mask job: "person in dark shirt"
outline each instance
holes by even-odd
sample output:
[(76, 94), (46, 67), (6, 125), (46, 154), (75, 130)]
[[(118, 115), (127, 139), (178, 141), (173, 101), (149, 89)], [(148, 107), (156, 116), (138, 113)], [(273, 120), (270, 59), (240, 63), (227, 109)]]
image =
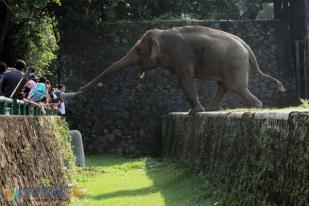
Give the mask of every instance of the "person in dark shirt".
[(2, 78), (5, 71), (6, 73), (7, 67), (7, 66), (4, 62), (0, 62), (0, 81)]
[[(25, 61), (20, 59), (19, 59), (16, 61), (15, 68), (10, 69), (6, 72), (3, 74), (3, 78), (1, 79), (0, 88), (2, 95), (9, 98), (12, 93), (22, 78), (27, 66)], [(18, 99), (22, 99), (23, 97), (20, 93), (17, 97)]]

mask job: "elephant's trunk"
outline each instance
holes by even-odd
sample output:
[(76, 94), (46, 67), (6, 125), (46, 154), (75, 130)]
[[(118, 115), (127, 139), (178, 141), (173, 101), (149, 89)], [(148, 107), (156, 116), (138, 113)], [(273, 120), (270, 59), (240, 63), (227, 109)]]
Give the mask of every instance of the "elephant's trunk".
[(120, 70), (124, 69), (130, 66), (132, 66), (138, 64), (139, 60), (139, 58), (135, 51), (136, 50), (131, 50), (127, 55), (121, 58), (121, 59), (114, 63), (108, 68), (100, 74), (93, 80), (84, 86), (79, 89), (79, 91), (84, 92), (86, 92), (96, 87), (99, 82), (106, 79), (111, 75), (116, 72)]

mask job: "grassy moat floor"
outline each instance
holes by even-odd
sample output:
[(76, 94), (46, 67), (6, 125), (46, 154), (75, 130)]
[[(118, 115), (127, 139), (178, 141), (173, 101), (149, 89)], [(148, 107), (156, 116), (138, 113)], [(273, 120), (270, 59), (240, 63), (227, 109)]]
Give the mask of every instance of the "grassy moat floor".
[(219, 189), (210, 184), (205, 178), (188, 168), (182, 166), (176, 163), (166, 159), (141, 158), (133, 159), (129, 159), (113, 155), (106, 155), (102, 156), (88, 156), (86, 160), (87, 167), (83, 169), (79, 169), (73, 180), (80, 186), (86, 189), (86, 194), (83, 198), (73, 200), (69, 205), (76, 206), (207, 206), (238, 205), (236, 202), (232, 203), (231, 198)]

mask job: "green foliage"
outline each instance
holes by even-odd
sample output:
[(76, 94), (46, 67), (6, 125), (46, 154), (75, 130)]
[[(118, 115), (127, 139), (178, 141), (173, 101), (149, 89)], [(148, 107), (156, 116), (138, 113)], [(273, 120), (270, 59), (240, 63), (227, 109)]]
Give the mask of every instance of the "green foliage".
[(37, 0), (33, 1), (27, 0), (12, 0), (7, 2), (6, 7), (2, 8), (3, 12), (10, 12), (10, 20), (9, 29), (6, 34), (4, 46), (2, 51), (0, 51), (0, 58), (11, 65), (13, 65), (16, 59), (19, 58), (25, 59), (28, 64), (35, 68), (38, 76), (42, 76), (51, 75), (52, 71), (51, 66), (55, 60), (58, 47), (55, 35), (55, 31), (53, 25), (54, 20), (52, 16), (52, 6), (55, 5), (61, 6), (60, 0), (53, 0), (49, 1), (43, 0)]
[(256, 19), (259, 13), (259, 11), (263, 9), (263, 5), (261, 0), (238, 0), (237, 3), (240, 9), (240, 15), (242, 19)]
[(58, 48), (55, 37), (53, 32), (51, 23), (51, 19), (47, 17), (42, 17), (44, 18), (34, 21), (29, 21), (24, 23), (20, 29), (18, 33), (17, 33), (12, 36), (14, 45), (17, 45), (15, 52), (20, 56), (27, 61), (28, 64), (35, 68), (37, 76), (41, 76), (50, 75), (51, 73), (50, 65), (56, 58), (56, 52)]
[(58, 8), (58, 15), (67, 18), (71, 18), (72, 21), (91, 21), (96, 22), (122, 20), (141, 20), (164, 19), (170, 19), (188, 17), (196, 19), (245, 19), (249, 18), (254, 19), (262, 8), (261, 0), (193, 0), (195, 1), (187, 0), (180, 1), (174, 0), (169, 1), (163, 0), (155, 0), (151, 1), (145, 0), (98, 0), (86, 1), (80, 0), (74, 1), (66, 0), (62, 0), (62, 6)]
[(270, 19), (274, 19), (273, 4), (271, 3), (265, 3), (264, 5), (263, 3), (263, 8), (259, 13), (257, 17), (257, 19), (263, 19), (265, 20)]
[(54, 5), (59, 6), (61, 6), (61, 0), (6, 0), (6, 2), (9, 8), (13, 14), (15, 18), (15, 20), (23, 21), (25, 19), (35, 19), (39, 17), (41, 17), (47, 14), (48, 14), (50, 7)]
[(71, 139), (68, 133), (69, 129), (68, 124), (65, 120), (66, 119), (58, 118), (54, 120), (58, 122), (54, 124), (56, 125), (60, 125), (54, 129), (57, 139), (57, 149), (61, 157), (63, 157), (63, 163), (66, 176), (70, 181), (71, 179), (76, 172), (75, 159), (72, 148)]
[(300, 103), (299, 107), (304, 108), (309, 108), (309, 103), (308, 99), (304, 99), (300, 98), (300, 101), (301, 105)]
[[(60, 30), (81, 26), (90, 25), (94, 23), (123, 20), (184, 19), (238, 19), (255, 18), (263, 7), (260, 0), (196, 0), (192, 1), (186, 0), (179, 1), (175, 0), (155, 0), (151, 1), (145, 0), (89, 0), (91, 1), (78, 0), (74, 1), (70, 0), (37, 0), (33, 1), (27, 0), (9, 0), (6, 7), (0, 7), (1, 12), (6, 13), (11, 13), (9, 32), (6, 33), (4, 49), (0, 48), (0, 59), (12, 65), (17, 58), (22, 58), (35, 68), (39, 76), (43, 76), (55, 74), (52, 68), (56, 60), (56, 55), (58, 48), (57, 42), (61, 40), (57, 38), (58, 25), (55, 20), (60, 20)], [(266, 6), (259, 18), (269, 18), (271, 14), (271, 8)], [(52, 16), (56, 13), (57, 19)]]

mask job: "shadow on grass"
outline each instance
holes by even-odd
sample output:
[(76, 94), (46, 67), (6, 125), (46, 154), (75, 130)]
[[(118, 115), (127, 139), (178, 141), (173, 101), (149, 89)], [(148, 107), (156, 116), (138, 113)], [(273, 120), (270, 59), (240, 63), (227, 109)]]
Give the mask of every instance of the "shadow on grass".
[(146, 195), (150, 193), (158, 192), (160, 190), (153, 186), (151, 187), (145, 188), (133, 190), (127, 190), (119, 191), (111, 193), (104, 194), (98, 195), (87, 195), (87, 199), (88, 198), (96, 200), (104, 200), (112, 198), (123, 197), (135, 196), (140, 195), (138, 196), (145, 195)]
[(161, 182), (160, 185), (158, 185), (154, 184), (153, 186), (139, 189), (131, 190), (125, 190), (109, 193), (98, 195), (87, 195), (87, 197), (92, 199), (99, 200), (105, 200), (111, 198), (122, 197), (137, 196), (141, 196), (146, 195), (150, 193), (162, 192), (163, 190), (164, 192), (164, 188), (168, 188), (167, 189), (172, 185), (175, 187), (177, 187), (181, 186), (179, 180), (180, 179), (185, 178), (185, 175), (183, 174), (175, 178), (168, 181), (163, 181), (165, 182), (159, 181)]
[[(132, 160), (119, 156), (120, 155), (115, 155), (109, 154), (111, 155), (87, 155), (86, 160), (86, 165), (89, 167), (95, 167), (106, 166), (121, 165), (129, 162), (132, 161), (132, 162), (136, 160), (132, 159)], [(103, 161), (106, 160), (108, 161)]]

